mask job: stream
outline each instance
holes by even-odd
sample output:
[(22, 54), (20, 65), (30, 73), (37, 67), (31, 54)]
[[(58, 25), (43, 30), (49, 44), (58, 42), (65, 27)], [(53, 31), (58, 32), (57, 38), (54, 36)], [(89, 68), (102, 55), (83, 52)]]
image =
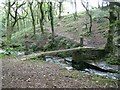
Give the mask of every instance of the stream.
[[(76, 70), (76, 69), (72, 67), (71, 63), (72, 59), (72, 57), (63, 58), (59, 57), (47, 56), (45, 56), (46, 62), (55, 63), (61, 65), (61, 67), (66, 68), (68, 70)], [(86, 74), (95, 74), (100, 76), (104, 76), (104, 77), (113, 79), (118, 80), (120, 80), (120, 74), (114, 73), (103, 72), (93, 69), (87, 69), (87, 68), (79, 72), (82, 72)], [(102, 60), (100, 61), (89, 63), (91, 64), (99, 67), (106, 70), (111, 70), (109, 69), (113, 70), (118, 71), (118, 69), (119, 65), (111, 65), (106, 63), (106, 62)], [(24, 53), (22, 52), (17, 52), (17, 55), (24, 55)], [(3, 53), (5, 53), (5, 51), (1, 49), (0, 50), (0, 54)]]
[(3, 53), (5, 53), (5, 51), (1, 49), (0, 50), (0, 54)]
[[(50, 62), (58, 64), (62, 66), (62, 67), (67, 69), (68, 70), (74, 70), (74, 69), (71, 64), (70, 62), (72, 61), (72, 57), (65, 58), (55, 57), (50, 56), (46, 56), (46, 62)], [(86, 74), (95, 74), (100, 76), (104, 76), (104, 77), (113, 79), (118, 80), (120, 79), (120, 74), (115, 73), (103, 72), (93, 69), (87, 69), (87, 68), (79, 72), (82, 72)], [(118, 65), (111, 65), (106, 63), (106, 62), (102, 60), (100, 61), (89, 63), (91, 64), (99, 67), (106, 70), (113, 70), (118, 71)]]

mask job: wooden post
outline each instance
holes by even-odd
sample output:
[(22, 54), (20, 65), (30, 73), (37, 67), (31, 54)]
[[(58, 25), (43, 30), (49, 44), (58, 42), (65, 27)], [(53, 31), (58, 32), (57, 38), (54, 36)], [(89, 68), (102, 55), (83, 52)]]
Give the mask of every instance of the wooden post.
[(80, 36), (80, 46), (83, 47), (83, 38), (84, 37)]

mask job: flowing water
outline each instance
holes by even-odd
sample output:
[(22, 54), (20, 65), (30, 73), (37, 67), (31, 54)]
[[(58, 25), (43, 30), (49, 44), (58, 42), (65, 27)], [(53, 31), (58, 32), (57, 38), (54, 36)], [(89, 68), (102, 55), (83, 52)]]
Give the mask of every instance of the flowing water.
[[(72, 58), (71, 57), (67, 58), (63, 58), (48, 56), (46, 56), (46, 61), (49, 62), (60, 64), (63, 68), (66, 68), (68, 70), (74, 70), (74, 69), (71, 64), (70, 61), (72, 61)], [(103, 72), (93, 69), (85, 69), (82, 71), (79, 72), (83, 72), (87, 74), (94, 74), (106, 77), (107, 78), (116, 79), (116, 80), (120, 79), (120, 74), (114, 73)], [(109, 69), (113, 70), (118, 71), (118, 65), (112, 65), (108, 64), (104, 61), (98, 61), (100, 62), (95, 62), (91, 63), (91, 64), (99, 67), (106, 70), (111, 70)]]
[(5, 51), (1, 49), (0, 50), (0, 54), (3, 53), (5, 53)]

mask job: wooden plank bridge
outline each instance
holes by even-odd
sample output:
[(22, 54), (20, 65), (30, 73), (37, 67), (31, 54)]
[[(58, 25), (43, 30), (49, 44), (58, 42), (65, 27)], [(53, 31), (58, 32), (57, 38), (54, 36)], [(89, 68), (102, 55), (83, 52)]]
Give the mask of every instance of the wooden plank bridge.
[[(87, 51), (92, 51), (92, 50), (96, 51), (100, 50), (98, 51), (104, 51), (104, 49), (102, 48), (88, 47), (84, 47), (86, 46), (82, 47), (78, 47), (69, 49), (58, 50), (52, 51), (41, 52), (35, 53), (28, 55), (22, 56), (24, 57), (20, 60), (25, 60), (33, 58), (40, 56), (50, 55), (59, 53), (68, 52), (72, 52), (73, 57), (76, 57), (74, 58), (79, 57), (81, 58), (81, 53), (80, 55), (81, 50), (84, 51), (89, 50)], [(76, 52), (77, 52), (77, 53), (76, 54)]]

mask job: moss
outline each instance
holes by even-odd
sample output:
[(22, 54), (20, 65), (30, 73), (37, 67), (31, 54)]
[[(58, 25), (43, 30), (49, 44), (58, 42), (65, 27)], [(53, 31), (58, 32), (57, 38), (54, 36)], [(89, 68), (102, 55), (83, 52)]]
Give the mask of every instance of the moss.
[(110, 54), (106, 56), (105, 59), (107, 63), (114, 65), (120, 65), (120, 61), (117, 59), (119, 58), (111, 54)]

